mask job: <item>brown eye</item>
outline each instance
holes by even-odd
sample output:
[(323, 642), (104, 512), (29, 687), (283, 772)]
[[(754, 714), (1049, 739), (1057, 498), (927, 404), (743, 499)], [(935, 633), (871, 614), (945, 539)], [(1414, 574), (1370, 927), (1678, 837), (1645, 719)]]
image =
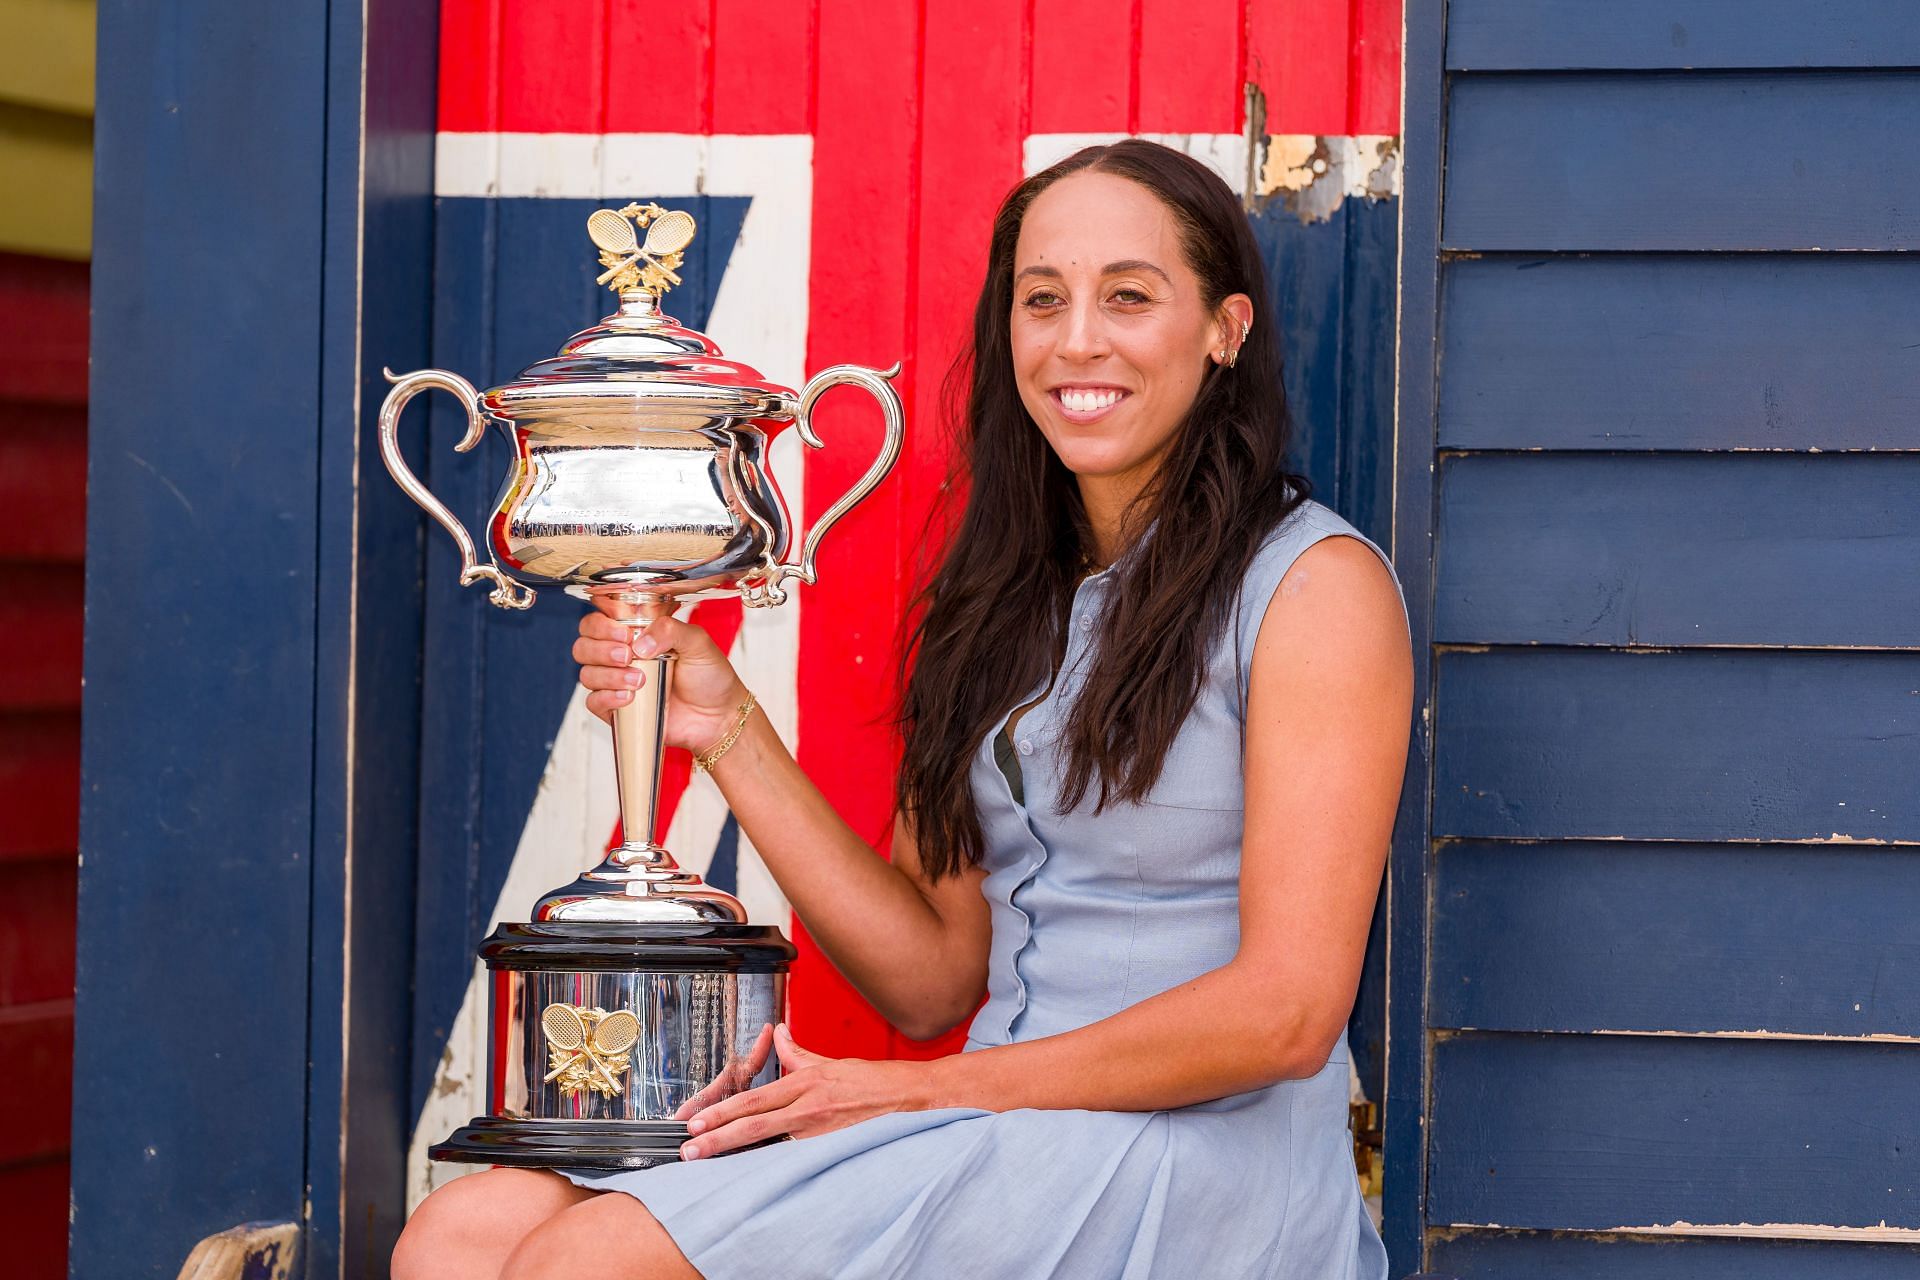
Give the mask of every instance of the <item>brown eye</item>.
[(1060, 301), (1058, 295), (1050, 291), (1042, 290), (1030, 295), (1025, 299), (1025, 305), (1031, 308), (1043, 308), (1057, 305)]
[(1142, 304), (1150, 301), (1149, 297), (1142, 291), (1130, 288), (1124, 288), (1115, 291), (1112, 297), (1114, 301), (1126, 305), (1133, 305)]

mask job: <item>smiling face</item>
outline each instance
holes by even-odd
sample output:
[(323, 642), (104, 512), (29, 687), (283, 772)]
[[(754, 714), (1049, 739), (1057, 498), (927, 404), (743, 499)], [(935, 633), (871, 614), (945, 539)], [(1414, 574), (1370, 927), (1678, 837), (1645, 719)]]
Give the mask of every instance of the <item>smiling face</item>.
[(1144, 488), (1170, 449), (1217, 352), (1240, 341), (1238, 320), (1251, 317), (1251, 303), (1240, 294), (1211, 307), (1182, 249), (1175, 216), (1150, 190), (1124, 177), (1083, 170), (1062, 179), (1036, 196), (1022, 221), (1015, 253), (1010, 341), (1015, 378), (1026, 410), (1091, 502), (1099, 488), (1124, 501)]

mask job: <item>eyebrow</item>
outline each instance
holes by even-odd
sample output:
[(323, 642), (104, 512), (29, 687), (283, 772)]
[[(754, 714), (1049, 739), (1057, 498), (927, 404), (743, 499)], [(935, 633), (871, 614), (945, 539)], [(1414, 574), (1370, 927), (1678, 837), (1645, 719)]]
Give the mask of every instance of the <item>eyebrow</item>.
[[(1102, 274), (1109, 275), (1143, 272), (1152, 273), (1171, 285), (1171, 279), (1165, 271), (1149, 261), (1138, 259), (1126, 259), (1107, 264)], [(1055, 267), (1044, 265), (1035, 265), (1024, 269), (1017, 274), (1016, 280), (1030, 276), (1036, 276), (1053, 279), (1064, 279), (1062, 273)]]

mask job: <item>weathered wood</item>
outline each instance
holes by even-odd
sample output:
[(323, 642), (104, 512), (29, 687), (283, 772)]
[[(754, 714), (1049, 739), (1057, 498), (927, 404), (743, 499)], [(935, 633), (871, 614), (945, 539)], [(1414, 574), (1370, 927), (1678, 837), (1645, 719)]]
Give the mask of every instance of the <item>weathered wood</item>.
[(1433, 1224), (1609, 1231), (1645, 1227), (1683, 1233), (1734, 1227), (1740, 1235), (1814, 1234), (1836, 1228), (1920, 1231), (1920, 1091), (1913, 1088), (1920, 1046), (1657, 1037), (1466, 1034), (1439, 1041), (1433, 1059), (1429, 1212)]
[(1677, 653), (1509, 649), (1439, 656), (1433, 819), (1435, 835), (1466, 837), (1920, 841), (1920, 655), (1745, 650)]
[(1920, 1268), (1920, 1246), (1901, 1245), (1532, 1232), (1475, 1231), (1441, 1232), (1433, 1244), (1433, 1264), (1457, 1274), (1460, 1280), (1507, 1280), (1511, 1277), (1551, 1277), (1555, 1280), (1616, 1280), (1625, 1275), (1637, 1280), (1909, 1280)]
[(1475, 644), (1872, 646), (1920, 648), (1920, 455), (1528, 455), (1449, 457), (1442, 464), (1435, 636), (1443, 642)]
[(1920, 398), (1920, 257), (1892, 255), (1537, 256), (1497, 255), (1448, 262), (1443, 306), (1448, 353), (1440, 368), (1439, 444), (1453, 449), (1916, 449), (1912, 407)]
[(1846, 0), (1842, 3), (1808, 3), (1804, 0), (1613, 0), (1601, 5), (1582, 0), (1453, 0), (1448, 6), (1447, 66), (1456, 70), (1844, 67), (1908, 67), (1920, 65), (1920, 12), (1907, 0)]
[(1444, 247), (1455, 250), (1920, 249), (1920, 169), (1895, 160), (1909, 154), (1920, 122), (1920, 73), (1865, 72), (1456, 75), (1450, 94)]
[(178, 1275), (178, 1280), (289, 1280), (295, 1273), (300, 1236), (299, 1224), (291, 1222), (259, 1222), (240, 1225), (201, 1240), (189, 1254)]
[(1792, 845), (1713, 845), (1597, 841), (1549, 843), (1446, 843), (1435, 854), (1432, 1020), (1436, 1027), (1518, 1031), (1718, 1032), (1920, 1037), (1920, 949), (1910, 923), (1920, 911), (1920, 850)]

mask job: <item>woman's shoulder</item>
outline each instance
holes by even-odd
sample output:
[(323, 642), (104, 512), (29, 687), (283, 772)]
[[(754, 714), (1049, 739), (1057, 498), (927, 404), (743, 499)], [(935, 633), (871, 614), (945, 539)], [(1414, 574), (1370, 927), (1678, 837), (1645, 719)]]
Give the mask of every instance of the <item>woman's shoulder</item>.
[(1351, 540), (1328, 546), (1319, 554), (1333, 574), (1357, 581), (1384, 572), (1401, 604), (1402, 616), (1405, 620), (1404, 593), (1386, 552), (1351, 523), (1320, 502), (1308, 497), (1299, 503), (1266, 534), (1250, 564), (1240, 594), (1236, 622), (1238, 645), (1243, 658), (1250, 655), (1252, 642), (1290, 569), (1309, 551), (1337, 539)]
[[(1248, 578), (1243, 595), (1263, 608), (1267, 597), (1296, 560), (1310, 548), (1332, 538), (1349, 538), (1369, 549), (1392, 576), (1391, 561), (1386, 552), (1351, 523), (1327, 506), (1312, 498), (1306, 498), (1296, 505), (1265, 534), (1249, 566)], [(1270, 589), (1261, 592), (1262, 584)]]

